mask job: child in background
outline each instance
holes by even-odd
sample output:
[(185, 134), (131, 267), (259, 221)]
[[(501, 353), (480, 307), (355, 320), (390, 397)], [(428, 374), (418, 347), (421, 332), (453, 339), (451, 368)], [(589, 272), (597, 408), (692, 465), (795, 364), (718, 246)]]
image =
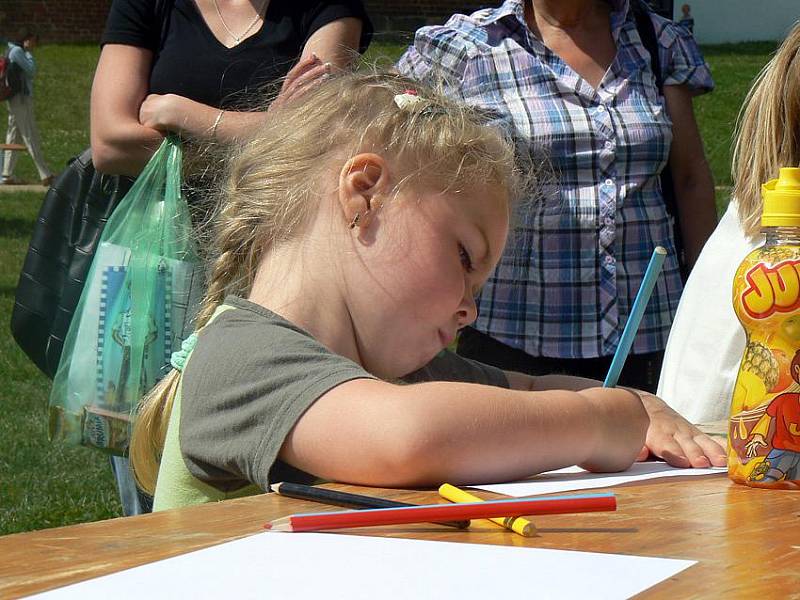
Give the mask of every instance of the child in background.
[(691, 8), (689, 4), (683, 4), (681, 7), (682, 15), (680, 19), (678, 20), (678, 24), (686, 28), (689, 32), (693, 32), (694, 23), (694, 19), (691, 13)]
[(400, 487), (509, 480), (572, 464), (603, 471), (626, 469), (642, 450), (650, 417), (655, 452), (693, 457), (691, 462), (725, 461), (722, 447), (701, 435), (700, 446), (679, 448), (674, 440), (700, 434), (653, 396), (619, 388), (600, 388), (598, 382), (562, 376), (531, 377), (502, 371), (442, 351), (477, 314), (474, 297), (501, 255), (523, 170), (515, 168), (514, 144), (477, 112), (397, 74), (347, 74), (323, 82), (296, 102), (275, 109), (273, 118), (233, 155), (215, 226), (215, 256), (198, 331), (172, 360), (175, 368), (143, 403), (133, 434), (130, 455), (138, 481), (155, 495), (155, 510), (255, 493), (280, 480), (311, 482), (319, 478), (365, 485)]
[(740, 115), (733, 156), (732, 172), (734, 183), (733, 196), (725, 214), (704, 247), (684, 290), (669, 337), (657, 393), (672, 407), (693, 423), (719, 421), (727, 418), (736, 378), (747, 338), (732, 308), (732, 284), (736, 270), (744, 257), (764, 241), (759, 229), (762, 210), (761, 185), (777, 176), (780, 166), (800, 166), (800, 22), (797, 22), (775, 54), (756, 79), (746, 99)]

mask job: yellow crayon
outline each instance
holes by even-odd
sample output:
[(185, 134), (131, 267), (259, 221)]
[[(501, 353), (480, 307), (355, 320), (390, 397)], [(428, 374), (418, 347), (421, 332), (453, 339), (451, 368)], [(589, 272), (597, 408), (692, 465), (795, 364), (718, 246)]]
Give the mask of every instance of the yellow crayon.
[[(537, 530), (534, 524), (530, 521), (522, 517), (498, 517), (488, 519), (501, 526), (510, 529), (521, 536), (530, 537), (536, 535)], [(456, 487), (446, 483), (440, 486), (438, 491), (441, 497), (455, 503), (465, 503), (480, 502), (484, 500)]]

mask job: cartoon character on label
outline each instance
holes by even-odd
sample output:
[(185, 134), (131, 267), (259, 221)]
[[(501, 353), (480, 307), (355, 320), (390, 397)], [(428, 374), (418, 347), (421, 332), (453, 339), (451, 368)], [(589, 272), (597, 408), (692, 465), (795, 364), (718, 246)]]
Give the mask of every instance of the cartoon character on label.
[[(772, 448), (763, 463), (750, 475), (750, 481), (774, 484), (784, 479), (788, 487), (797, 487), (791, 480), (800, 480), (800, 393), (796, 391), (779, 394), (768, 405), (764, 414), (752, 430), (745, 448), (748, 457), (754, 457), (760, 448), (769, 446), (767, 439), (768, 432), (774, 420), (775, 430), (771, 443)], [(791, 364), (791, 376), (800, 387), (800, 349), (793, 356)]]

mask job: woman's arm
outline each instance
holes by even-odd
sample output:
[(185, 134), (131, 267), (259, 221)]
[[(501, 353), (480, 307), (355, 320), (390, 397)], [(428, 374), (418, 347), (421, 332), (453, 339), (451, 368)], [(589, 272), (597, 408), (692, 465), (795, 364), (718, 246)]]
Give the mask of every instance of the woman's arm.
[[(671, 408), (661, 399), (650, 393), (637, 390), (650, 419), (645, 446), (641, 451), (639, 457), (642, 461), (652, 454), (677, 467), (692, 467), (725, 466), (727, 461), (726, 450), (713, 438), (703, 433), (696, 427)], [(600, 382), (584, 378), (561, 375), (550, 375), (535, 377), (515, 372), (504, 372), (512, 389), (531, 390), (563, 389), (580, 390), (600, 385)]]
[[(161, 95), (149, 95), (142, 106), (140, 117), (143, 124), (161, 131), (173, 131), (198, 139), (233, 140), (259, 126), (267, 116), (265, 111), (242, 112), (226, 111), (221, 114), (219, 109), (173, 94)], [(354, 18), (344, 18), (329, 23), (317, 30), (306, 42), (299, 62), (287, 75), (277, 98), (272, 102), (276, 105), (291, 100), (332, 70), (345, 68), (359, 55), (357, 50), (361, 33), (361, 20)]]
[(715, 228), (717, 222), (713, 178), (704, 153), (703, 145), (693, 111), (691, 90), (685, 85), (666, 85), (664, 89), (667, 111), (673, 123), (673, 138), (670, 155), (670, 164), (674, 185), (675, 197), (687, 260), (690, 267), (694, 265), (704, 244)]
[[(91, 119), (93, 158), (98, 171), (117, 174), (137, 175), (160, 144), (165, 133), (174, 132), (198, 139), (231, 140), (261, 124), (266, 116), (266, 112), (244, 112), (226, 111), (220, 116), (220, 110), (175, 94), (147, 95), (150, 70), (153, 56), (151, 51), (131, 46), (108, 44), (103, 48), (92, 88)], [(276, 102), (287, 101), (301, 93), (305, 86), (312, 84), (333, 68), (344, 68), (356, 57), (361, 30), (361, 20), (354, 18), (344, 18), (327, 24), (312, 34), (304, 47), (300, 62), (288, 73)]]
[(139, 110), (147, 94), (149, 83), (149, 76), (153, 55), (150, 50), (132, 46), (116, 44), (107, 44), (102, 48), (91, 91), (91, 145), (94, 165), (101, 172), (112, 174), (137, 175), (161, 143), (164, 135), (155, 129), (141, 124), (139, 120)]
[(380, 486), (411, 486), (439, 484), (443, 481), (470, 483), (518, 479), (543, 471), (579, 463), (594, 470), (612, 471), (625, 469), (632, 463), (643, 444), (648, 418), (637, 395), (624, 389), (593, 388), (580, 391), (525, 392), (473, 384), (435, 382), (412, 385), (395, 385), (380, 381), (364, 379), (347, 382), (327, 392), (304, 413), (284, 443), (279, 457), (293, 466), (325, 478), (344, 482)]

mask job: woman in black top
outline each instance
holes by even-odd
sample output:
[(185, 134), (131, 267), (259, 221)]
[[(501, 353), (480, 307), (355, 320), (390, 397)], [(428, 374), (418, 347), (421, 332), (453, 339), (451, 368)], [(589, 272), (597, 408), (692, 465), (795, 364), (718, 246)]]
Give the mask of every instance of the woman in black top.
[[(168, 132), (176, 132), (188, 138), (230, 140), (253, 128), (269, 115), (262, 110), (265, 104), (264, 87), (285, 77), (280, 93), (273, 103), (286, 101), (329, 71), (346, 65), (368, 44), (372, 29), (360, 0), (113, 0), (91, 94), (91, 145), (94, 165), (101, 173), (137, 176)], [(126, 460), (113, 456), (112, 463), (126, 516), (150, 510), (146, 498), (137, 494)]]
[(191, 138), (229, 140), (259, 124), (267, 115), (258, 109), (264, 105), (264, 87), (286, 76), (277, 101), (283, 101), (333, 68), (343, 67), (367, 46), (372, 29), (360, 0), (271, 0), (114, 0), (102, 41), (103, 46), (91, 93), (91, 142), (95, 166), (102, 172), (137, 176), (167, 132), (176, 132)]

